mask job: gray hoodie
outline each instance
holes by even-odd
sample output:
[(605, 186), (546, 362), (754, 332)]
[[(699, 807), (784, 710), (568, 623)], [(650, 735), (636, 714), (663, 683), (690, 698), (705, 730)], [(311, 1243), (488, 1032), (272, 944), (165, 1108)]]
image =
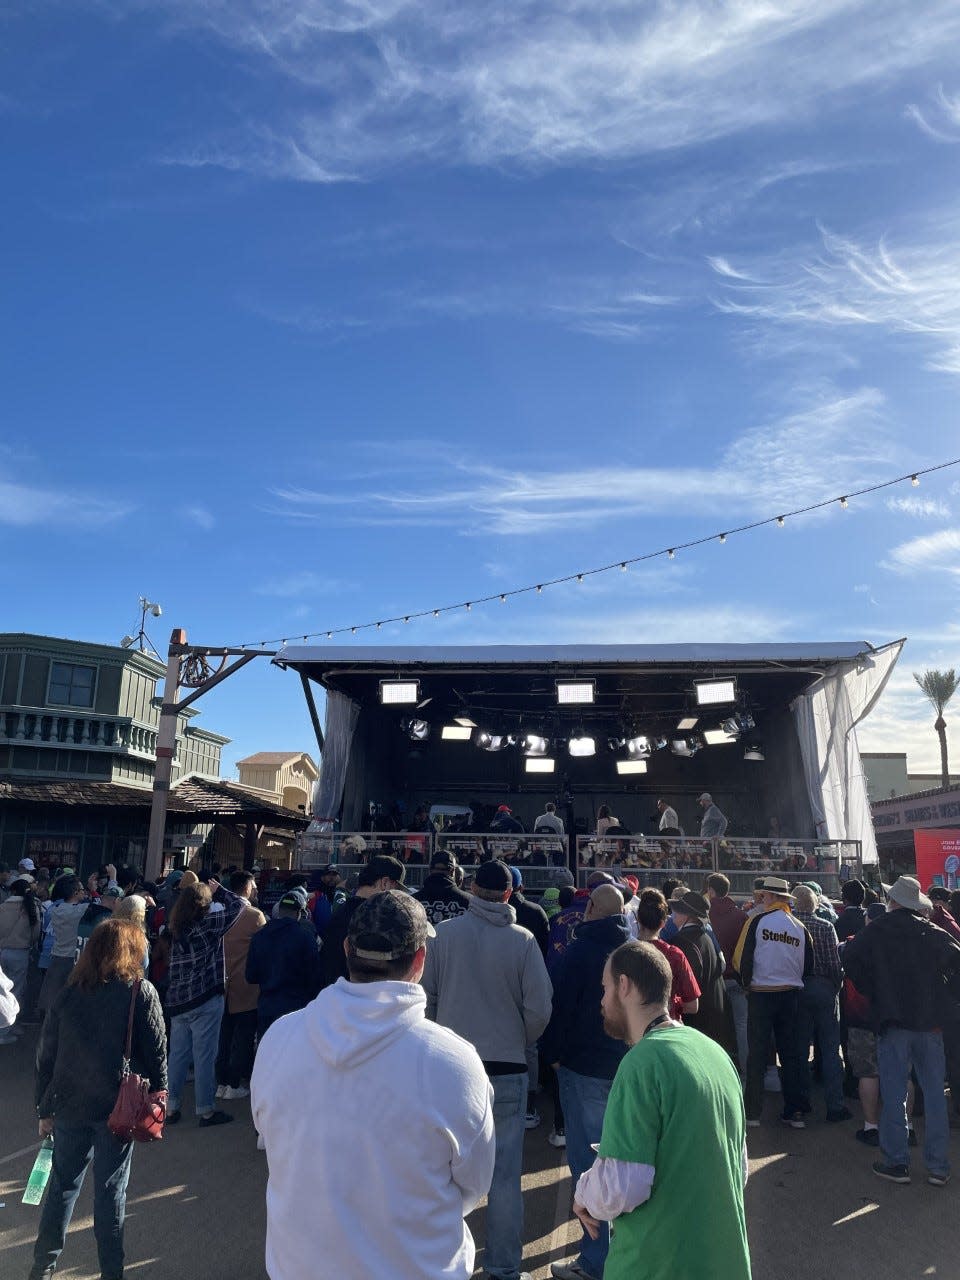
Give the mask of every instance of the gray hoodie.
[(541, 952), (531, 932), (516, 925), (515, 911), (510, 905), (472, 896), (467, 913), (437, 926), (437, 937), (427, 945), (426, 965), (422, 981), (427, 996), (427, 1017), (449, 1028), (473, 1044), (483, 1062), (514, 1063), (520, 1073), (526, 1070), (526, 1047), (535, 1043), (549, 1021), (552, 1004), (552, 987)]

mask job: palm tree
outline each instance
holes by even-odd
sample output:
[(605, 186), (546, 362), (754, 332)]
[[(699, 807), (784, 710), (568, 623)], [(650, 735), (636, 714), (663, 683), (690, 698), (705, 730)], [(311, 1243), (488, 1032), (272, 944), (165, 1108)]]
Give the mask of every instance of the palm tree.
[(922, 674), (914, 673), (914, 678), (920, 688), (937, 712), (937, 718), (934, 725), (940, 742), (942, 786), (946, 790), (950, 785), (946, 728), (943, 712), (957, 690), (959, 682), (956, 671), (951, 669), (947, 671), (929, 670)]

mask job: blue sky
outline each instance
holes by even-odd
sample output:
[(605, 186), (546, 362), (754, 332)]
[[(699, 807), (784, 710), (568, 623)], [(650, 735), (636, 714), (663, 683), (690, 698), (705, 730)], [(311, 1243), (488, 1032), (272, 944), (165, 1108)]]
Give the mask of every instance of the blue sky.
[[(955, 406), (960, 372), (960, 11), (954, 2), (866, 0), (454, 5), (438, 0), (164, 0), (15, 1), (6, 11), (0, 82), (4, 152), (0, 526), (4, 627), (114, 642), (130, 628), (141, 591), (165, 607), (151, 634), (162, 650), (171, 624), (212, 645), (291, 637), (464, 599), (654, 550), (960, 455)], [(860, 740), (867, 749), (909, 749), (912, 768), (937, 766), (936, 738), (910, 670), (960, 664), (960, 470), (683, 555), (513, 602), (382, 630), (384, 642), (910, 638), (891, 686)], [(297, 679), (255, 662), (203, 702), (203, 723), (233, 736), (226, 764), (254, 750), (312, 746)]]

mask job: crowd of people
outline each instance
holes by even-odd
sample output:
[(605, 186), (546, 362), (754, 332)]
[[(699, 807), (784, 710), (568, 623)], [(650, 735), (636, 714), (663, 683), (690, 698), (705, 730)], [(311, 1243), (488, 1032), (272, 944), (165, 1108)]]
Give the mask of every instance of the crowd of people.
[[(859, 881), (847, 881), (836, 904), (814, 882), (794, 885), (773, 874), (757, 879), (751, 901), (734, 901), (726, 875), (712, 872), (702, 883), (642, 886), (635, 875), (594, 868), (580, 889), (565, 871), (537, 903), (525, 894), (522, 869), (491, 857), (466, 875), (449, 850), (439, 850), (417, 892), (407, 888), (408, 865), (392, 856), (371, 855), (348, 891), (335, 864), (289, 878), (269, 917), (258, 908), (255, 877), (243, 869), (175, 870), (157, 884), (144, 884), (136, 870), (107, 866), (84, 885), (70, 867), (46, 879), (27, 858), (7, 878), (0, 903), (0, 1045), (13, 1043), (32, 1020), (40, 1024), (35, 1093), (40, 1136), (53, 1136), (53, 1163), (29, 1280), (53, 1275), (86, 1169), (93, 1161), (95, 1230), (102, 1280), (122, 1277), (124, 1208), (132, 1148), (106, 1124), (117, 1093), (128, 1021), (132, 1068), (166, 1097), (166, 1125), (182, 1124), (189, 1077), (198, 1128), (218, 1128), (235, 1118), (217, 1102), (247, 1098), (268, 1165), (266, 1259), (271, 1280), (304, 1280), (315, 1273), (314, 1245), (301, 1229), (311, 1205), (325, 1204), (324, 1249), (329, 1274), (424, 1279), (473, 1275), (474, 1244), (464, 1218), (486, 1197), (484, 1270), (494, 1280), (529, 1280), (524, 1270), (523, 1135), (551, 1108), (550, 1144), (566, 1152), (580, 1237), (576, 1256), (551, 1266), (557, 1280), (673, 1279), (681, 1234), (686, 1279), (748, 1280), (751, 1271), (744, 1210), (748, 1130), (763, 1123), (767, 1095), (780, 1095), (779, 1122), (802, 1131), (816, 1107), (812, 1075), (820, 1074), (827, 1125), (854, 1119), (846, 1100), (859, 1094), (863, 1122), (853, 1136), (876, 1152), (873, 1173), (896, 1184), (910, 1182), (914, 1115), (924, 1114), (922, 1159), (927, 1184), (942, 1188), (950, 1178), (949, 1131), (960, 1124), (960, 932), (957, 896), (904, 876), (887, 890), (885, 904)], [(333, 1106), (290, 1107), (305, 1081)], [(705, 1203), (711, 1203), (711, 1232), (692, 1235), (686, 1229)], [(351, 1177), (317, 1152), (350, 1149)]]

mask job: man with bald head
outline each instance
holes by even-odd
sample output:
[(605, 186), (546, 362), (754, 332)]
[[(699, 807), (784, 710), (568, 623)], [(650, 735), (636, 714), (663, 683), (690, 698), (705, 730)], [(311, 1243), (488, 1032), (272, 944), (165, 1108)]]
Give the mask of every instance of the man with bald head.
[[(556, 963), (552, 973), (554, 989), (551, 1021), (541, 1041), (541, 1052), (557, 1071), (567, 1139), (566, 1152), (574, 1183), (593, 1162), (592, 1144), (600, 1141), (607, 1096), (627, 1045), (606, 1035), (600, 1005), (603, 993), (603, 971), (609, 954), (629, 939), (623, 895), (607, 876), (594, 886), (572, 942)], [(584, 1228), (578, 1257), (574, 1262), (553, 1264), (552, 1273), (558, 1280), (600, 1280), (609, 1244), (609, 1229), (604, 1223), (595, 1240)]]

